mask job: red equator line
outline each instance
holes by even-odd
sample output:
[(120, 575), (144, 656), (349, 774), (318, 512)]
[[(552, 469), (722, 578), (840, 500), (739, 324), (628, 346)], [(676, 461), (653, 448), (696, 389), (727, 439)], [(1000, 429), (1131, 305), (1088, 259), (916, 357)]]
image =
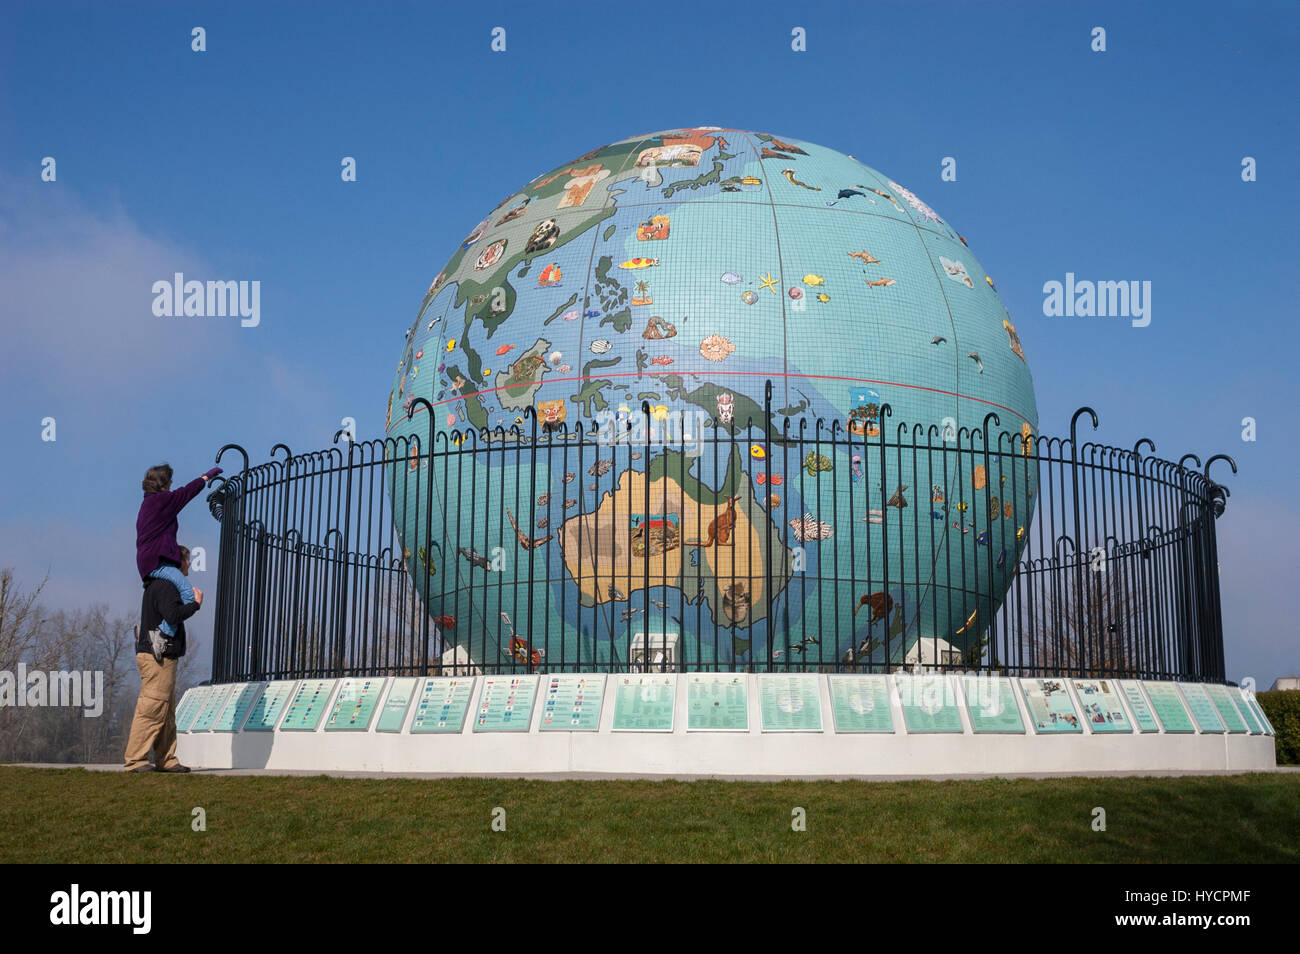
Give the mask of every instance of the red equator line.
[[(803, 379), (832, 380), (914, 389), (951, 396), (979, 403), (1006, 411), (1032, 426), (1032, 422), (1020, 412), (999, 403), (949, 390), (900, 382), (839, 376), (808, 374), (804, 373), (727, 371), (722, 373), (731, 376), (791, 377)], [(670, 374), (686, 376), (697, 372), (675, 370), (659, 372), (632, 372), (547, 379), (545, 383), (578, 382), (594, 379), (633, 377), (645, 377), (658, 378)], [(458, 402), (468, 395), (457, 395), (438, 401), (429, 402), (434, 406)], [(519, 385), (508, 385), (497, 387), (480, 389), (472, 393), (481, 394), (492, 393)], [(416, 411), (423, 410), (417, 407)]]

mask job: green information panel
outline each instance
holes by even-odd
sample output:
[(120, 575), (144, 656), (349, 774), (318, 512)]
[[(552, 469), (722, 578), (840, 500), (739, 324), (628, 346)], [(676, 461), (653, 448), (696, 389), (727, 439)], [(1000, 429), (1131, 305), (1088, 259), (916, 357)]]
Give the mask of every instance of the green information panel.
[(279, 718), (292, 694), (296, 684), (296, 680), (270, 681), (263, 693), (255, 702), (243, 727), (243, 731), (273, 731)]
[(1144, 733), (1159, 732), (1159, 726), (1139, 682), (1134, 680), (1120, 680), (1119, 685), (1129, 706), (1134, 721), (1139, 732)]
[(1234, 704), (1231, 697), (1229, 687), (1225, 685), (1210, 685), (1205, 687), (1222, 723), (1230, 734), (1245, 734), (1249, 732), (1249, 728)]
[(763, 674), (758, 676), (761, 728), (765, 732), (821, 732), (823, 727), (820, 697), (819, 677), (814, 673), (791, 673), (787, 674)]
[(1119, 689), (1115, 681), (1107, 679), (1071, 679), (1082, 710), (1082, 716), (1093, 733), (1131, 733), (1133, 729), (1119, 696)]
[(1058, 678), (1036, 679), (1022, 678), (1021, 687), (1028, 706), (1031, 721), (1039, 734), (1060, 733), (1082, 733), (1082, 727), (1067, 690), (1064, 679)]
[(196, 687), (189, 690), (183, 697), (176, 714), (177, 732), (187, 732), (208, 694), (210, 687)]
[(473, 732), (525, 732), (529, 730), (539, 679), (537, 675), (518, 675), (514, 676), (484, 676)]
[(384, 677), (356, 677), (343, 679), (324, 731), (364, 731), (368, 729), (386, 681)]
[(962, 686), (968, 714), (974, 732), (978, 734), (1022, 734), (1026, 731), (1015, 695), (1015, 690), (1009, 678), (1001, 677), (974, 676), (963, 676)]
[(414, 677), (398, 677), (392, 679), (386, 700), (382, 709), (376, 729), (377, 732), (400, 732), (404, 723), (406, 714), (418, 683), (418, 679)]
[(212, 725), (212, 732), (235, 732), (241, 727), (252, 706), (265, 687), (267, 683), (256, 682), (237, 684), (225, 702)]
[(1253, 694), (1242, 690), (1243, 696), (1254, 713), (1263, 726), (1265, 734), (1272, 736), (1276, 735), (1274, 728)]
[(598, 731), (602, 707), (605, 678), (604, 674), (557, 674), (547, 676), (539, 725), (540, 731)]
[(1191, 713), (1202, 733), (1215, 734), (1224, 732), (1225, 728), (1204, 685), (1196, 683), (1180, 683), (1179, 687)]
[(1243, 690), (1238, 687), (1228, 687), (1228, 695), (1248, 725), (1251, 734), (1263, 734), (1264, 730), (1262, 725), (1256, 717), (1246, 698)]
[(209, 731), (221, 708), (229, 697), (233, 687), (229, 685), (222, 685), (212, 687), (189, 730), (191, 732)]
[(315, 731), (326, 710), (336, 682), (334, 679), (303, 680), (293, 693), (280, 726), (280, 731)]
[(895, 678), (903, 710), (905, 725), (909, 733), (964, 733), (953, 683), (943, 674), (904, 675), (898, 673)]
[(721, 731), (748, 731), (748, 700), (746, 675), (739, 673), (693, 673), (688, 676), (688, 731), (700, 730)]
[(623, 674), (615, 677), (616, 683), (615, 689), (613, 731), (671, 732), (673, 728), (677, 685), (677, 677), (673, 674)]
[(1153, 708), (1165, 732), (1179, 734), (1194, 733), (1195, 729), (1174, 684), (1167, 682), (1146, 682), (1144, 686)]
[(411, 733), (460, 733), (463, 729), (471, 701), (475, 678), (471, 676), (455, 677), (431, 677), (425, 680), (410, 729)]
[(887, 677), (883, 675), (864, 675), (830, 674), (828, 678), (834, 726), (836, 733), (893, 733), (894, 727), (890, 703)]

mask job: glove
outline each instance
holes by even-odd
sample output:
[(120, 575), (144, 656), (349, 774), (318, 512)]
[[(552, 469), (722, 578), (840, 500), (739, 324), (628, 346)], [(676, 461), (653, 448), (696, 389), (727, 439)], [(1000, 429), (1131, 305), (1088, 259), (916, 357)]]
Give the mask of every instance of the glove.
[(203, 479), (207, 480), (220, 474), (224, 471), (219, 467), (213, 467), (202, 475)]

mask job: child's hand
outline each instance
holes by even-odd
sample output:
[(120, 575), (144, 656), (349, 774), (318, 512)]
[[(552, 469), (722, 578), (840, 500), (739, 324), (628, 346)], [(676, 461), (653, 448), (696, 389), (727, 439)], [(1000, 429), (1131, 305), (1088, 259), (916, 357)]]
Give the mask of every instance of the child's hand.
[(205, 482), (209, 479), (222, 473), (222, 468), (218, 467), (213, 467), (202, 475), (201, 476)]

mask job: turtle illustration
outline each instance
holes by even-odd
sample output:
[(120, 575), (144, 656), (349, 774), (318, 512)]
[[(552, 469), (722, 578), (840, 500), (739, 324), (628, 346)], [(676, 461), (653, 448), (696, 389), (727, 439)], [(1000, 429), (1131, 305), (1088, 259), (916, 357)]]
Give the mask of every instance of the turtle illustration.
[(833, 470), (833, 463), (829, 457), (812, 452), (809, 452), (806, 456), (803, 462), (803, 466), (810, 476), (818, 476), (819, 471), (829, 471)]

